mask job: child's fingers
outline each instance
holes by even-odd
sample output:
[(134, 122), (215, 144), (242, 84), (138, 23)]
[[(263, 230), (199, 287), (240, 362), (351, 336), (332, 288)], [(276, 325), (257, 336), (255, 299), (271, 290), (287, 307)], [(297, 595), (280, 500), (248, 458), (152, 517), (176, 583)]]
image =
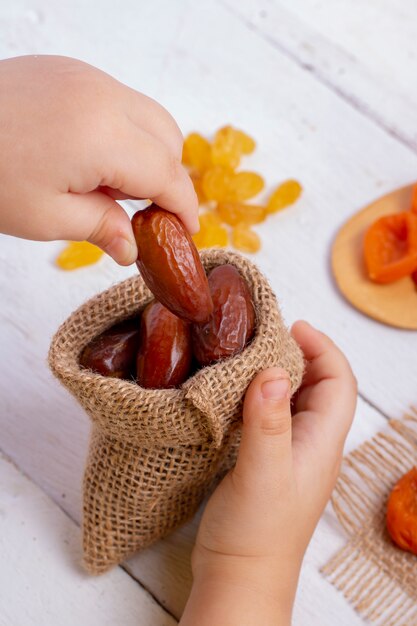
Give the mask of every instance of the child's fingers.
[(242, 437), (237, 462), (234, 471), (234, 476), (244, 487), (262, 491), (272, 486), (290, 470), (291, 464), (291, 436), (290, 385), (288, 374), (283, 370), (275, 367), (267, 369), (256, 376), (246, 392), (243, 411), (243, 424)]
[(132, 196), (106, 186), (99, 186), (96, 190), (101, 192), (116, 200), (146, 200), (145, 198), (141, 198), (135, 197)]
[(345, 356), (332, 340), (326, 335), (312, 326), (306, 321), (302, 320), (295, 322), (291, 330), (291, 334), (300, 346), (309, 365), (306, 370), (303, 382), (303, 386), (314, 384), (323, 379), (336, 379), (344, 376), (347, 370), (351, 371), (350, 366)]
[(303, 351), (308, 363), (305, 376), (295, 406), (297, 412), (293, 421), (294, 437), (299, 440), (304, 435), (323, 445), (323, 449), (339, 451), (342, 447), (352, 421), (356, 404), (356, 382), (348, 361), (337, 347), (328, 337), (305, 322), (298, 322), (293, 326), (292, 334)]
[(126, 100), (127, 112), (130, 120), (139, 128), (144, 129), (151, 134), (167, 147), (174, 156), (180, 161), (182, 157), (183, 139), (182, 134), (175, 120), (165, 108), (153, 99), (124, 86), (128, 96)]
[(319, 412), (328, 412), (333, 410), (333, 403), (337, 401), (337, 396), (341, 397), (345, 395), (351, 396), (353, 391), (356, 393), (356, 382), (349, 363), (343, 354), (330, 338), (304, 321), (294, 323), (291, 333), (294, 338), (300, 346), (307, 361), (307, 365), (300, 392), (298, 396), (296, 407), (297, 411), (312, 410)]
[(123, 128), (118, 135), (118, 143), (104, 161), (104, 173), (101, 184), (119, 190), (130, 197), (149, 198), (162, 207), (178, 215), (191, 233), (197, 232), (199, 228), (198, 215), (198, 201), (190, 178), (178, 159), (169, 151), (167, 147), (152, 135), (143, 131), (130, 123), (127, 128)]
[(94, 191), (86, 194), (76, 194), (70, 193), (63, 195), (57, 207), (57, 227), (59, 231), (59, 237), (77, 241), (87, 240), (103, 249), (108, 254), (113, 257), (115, 261), (122, 265), (129, 265), (137, 259), (137, 249), (129, 217), (119, 204), (105, 194), (98, 191)]

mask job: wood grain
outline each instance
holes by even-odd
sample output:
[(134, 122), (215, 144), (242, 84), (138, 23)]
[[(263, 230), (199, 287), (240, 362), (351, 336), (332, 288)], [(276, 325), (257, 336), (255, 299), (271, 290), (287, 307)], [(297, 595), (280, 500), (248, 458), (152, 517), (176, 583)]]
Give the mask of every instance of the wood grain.
[(147, 592), (143, 589), (120, 568), (116, 568), (104, 576), (92, 578), (80, 570), (80, 531), (72, 521), (37, 487), (0, 454), (0, 552), (1, 556), (0, 577), (0, 626), (35, 626), (50, 624), (62, 626), (113, 626), (117, 624), (128, 626), (174, 626), (177, 622), (160, 607)]
[(373, 222), (381, 217), (410, 209), (411, 204), (412, 184), (383, 196), (355, 215), (341, 228), (336, 237), (332, 249), (332, 269), (339, 288), (348, 301), (359, 310), (380, 322), (399, 328), (417, 330), (417, 288), (411, 277), (406, 277), (393, 283), (383, 285), (372, 282), (367, 275), (363, 255), (363, 241), (365, 232)]
[[(276, 184), (287, 178), (298, 178), (304, 187), (303, 197), (294, 206), (273, 216), (255, 228), (262, 238), (263, 249), (256, 256), (256, 261), (269, 278), (282, 304), (285, 318), (291, 323), (299, 318), (305, 318), (331, 336), (347, 355), (358, 379), (361, 394), (386, 414), (393, 417), (403, 412), (416, 399), (408, 362), (414, 358), (416, 337), (412, 332), (386, 327), (364, 316), (348, 305), (334, 284), (329, 262), (332, 242), (336, 233), (348, 218), (376, 198), (415, 179), (417, 168), (417, 156), (392, 137), (296, 63), (277, 47), (259, 36), (249, 23), (237, 20), (234, 12), (195, 4), (187, 15), (160, 85), (160, 92), (185, 130), (198, 129), (208, 134), (225, 122), (232, 122), (251, 132), (258, 142), (257, 151), (244, 162), (244, 167), (261, 172), (267, 181), (266, 197)], [(172, 81), (180, 66), (183, 72), (182, 92), (176, 90)], [(204, 80), (200, 80), (198, 92), (193, 88), (196, 69), (204, 69)], [(388, 365), (394, 359), (402, 367), (395, 380)], [(192, 54), (182, 54), (191, 44), (194, 48)]]
[(387, 132), (412, 149), (417, 151), (417, 134), (415, 122), (415, 109), (417, 105), (417, 84), (409, 78), (417, 73), (417, 56), (415, 50), (415, 43), (417, 35), (417, 4), (412, 0), (405, 0), (400, 4), (395, 0), (368, 0), (364, 2), (353, 2), (349, 0), (322, 1), (314, 0), (250, 0), (223, 0), (224, 4), (269, 42), (328, 88)]
[[(244, 164), (265, 174), (269, 191), (285, 178), (298, 177), (305, 189), (301, 202), (258, 227), (264, 247), (255, 259), (277, 292), (288, 323), (303, 316), (332, 336), (348, 355), (359, 381), (361, 394), (386, 414), (396, 418), (416, 398), (414, 374), (416, 334), (382, 326), (349, 307), (334, 286), (329, 269), (330, 246), (338, 229), (351, 215), (377, 197), (416, 178), (417, 158), (410, 148), (416, 143), (414, 69), (415, 3), (373, 0), (363, 3), (304, 0), (253, 0), (203, 2), (156, 0), (146, 3), (128, 0), (120, 6), (109, 0), (101, 2), (99, 16), (92, 0), (68, 4), (37, 0), (17, 0), (0, 6), (0, 55), (52, 53), (80, 57), (162, 102), (174, 115), (185, 133), (195, 128), (209, 134), (226, 122), (241, 126), (257, 138), (259, 149)], [(72, 398), (52, 379), (45, 362), (50, 339), (59, 324), (86, 299), (137, 270), (118, 267), (107, 257), (96, 266), (65, 275), (53, 267), (53, 259), (63, 244), (25, 242), (2, 236), (0, 240), (0, 447), (78, 523), (81, 515), (80, 487), (89, 431), (88, 419)], [(331, 511), (325, 512), (306, 557), (295, 609), (295, 626), (355, 626), (362, 623), (338, 593), (318, 574), (318, 567), (345, 541)], [(179, 616), (190, 586), (189, 558), (196, 530), (196, 520), (130, 561), (126, 567), (159, 601)], [(77, 600), (71, 580), (59, 586), (69, 562), (57, 564), (62, 554), (61, 542), (45, 543), (56, 565), (37, 571), (31, 553), (41, 562), (45, 552), (33, 554), (30, 533), (19, 534), (13, 524), (4, 527), (4, 540), (13, 544), (11, 557), (0, 564), (0, 576), (18, 589), (22, 579), (31, 585), (33, 603), (47, 588), (53, 606), (66, 607), (53, 595), (62, 589)], [(139, 586), (126, 576), (111, 588), (101, 586), (101, 600), (85, 579), (78, 579), (77, 592), (92, 614), (78, 623), (116, 623), (154, 624)], [(24, 524), (43, 533), (63, 526), (38, 489), (36, 498), (24, 496)], [(384, 421), (380, 414), (360, 401), (350, 441), (356, 443), (375, 432)], [(12, 622), (26, 626), (35, 623), (20, 604), (13, 608)], [(119, 593), (126, 605), (118, 620), (109, 605)], [(360, 24), (361, 17), (378, 14), (379, 26), (369, 34), (369, 19)], [(66, 557), (76, 551), (78, 531), (74, 533)], [(400, 29), (401, 48), (390, 30), (392, 24)], [(0, 476), (9, 478), (0, 463)], [(348, 18), (350, 32), (342, 32)], [(114, 620), (106, 622), (104, 611)]]

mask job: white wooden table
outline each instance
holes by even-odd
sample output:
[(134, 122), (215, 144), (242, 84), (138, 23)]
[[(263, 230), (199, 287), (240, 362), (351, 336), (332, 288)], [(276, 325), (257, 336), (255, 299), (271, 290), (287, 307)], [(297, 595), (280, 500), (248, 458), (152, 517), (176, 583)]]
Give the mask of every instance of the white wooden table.
[[(360, 396), (356, 419), (347, 444), (350, 449), (385, 426), (387, 417), (398, 417), (417, 396), (415, 377), (417, 334), (381, 326), (353, 310), (336, 291), (329, 270), (329, 249), (333, 236), (345, 219), (373, 198), (417, 178), (417, 3), (413, 0), (253, 0), (150, 0), (50, 2), (46, 0), (18, 0), (0, 3), (0, 58), (30, 53), (58, 53), (82, 58), (162, 102), (173, 113), (185, 133), (195, 128), (208, 134), (228, 121), (247, 130), (258, 139), (259, 149), (245, 164), (261, 171), (271, 185), (290, 176), (302, 181), (305, 191), (300, 203), (259, 226), (264, 248), (255, 258), (279, 295), (288, 324), (303, 316), (332, 336), (346, 352), (358, 377)], [(189, 557), (198, 520), (109, 573), (95, 580), (79, 571), (81, 478), (89, 431), (88, 418), (67, 392), (52, 379), (45, 362), (51, 335), (68, 314), (90, 296), (137, 271), (133, 268), (118, 268), (109, 258), (92, 267), (63, 275), (52, 263), (62, 244), (25, 242), (2, 236), (0, 246), (0, 625), (144, 625), (167, 626), (178, 622), (190, 585)], [(338, 593), (319, 573), (319, 568), (345, 540), (330, 507), (322, 517), (304, 562), (294, 616), (295, 626), (354, 626), (363, 623)]]

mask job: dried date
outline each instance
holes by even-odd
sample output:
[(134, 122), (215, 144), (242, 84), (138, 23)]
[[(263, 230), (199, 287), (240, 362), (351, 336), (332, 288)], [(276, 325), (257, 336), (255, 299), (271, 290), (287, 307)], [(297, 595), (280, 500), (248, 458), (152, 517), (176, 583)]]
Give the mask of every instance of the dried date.
[(140, 334), (140, 345), (137, 357), (137, 382), (141, 387), (158, 389), (163, 388), (176, 387), (186, 380), (190, 372), (192, 356), (190, 329), (189, 324), (172, 313), (159, 302), (154, 301), (145, 308), (142, 316)]
[(132, 219), (132, 226), (138, 249), (137, 266), (146, 284), (158, 300), (173, 313), (182, 319), (192, 322), (202, 322), (208, 319), (213, 309), (207, 278), (194, 242), (181, 221), (177, 216), (154, 205), (136, 213)]
[(136, 355), (139, 343), (139, 318), (135, 318), (116, 325), (107, 330), (91, 341), (84, 349), (80, 358), (80, 365), (104, 376), (128, 379), (135, 375), (135, 367)]
[(208, 280), (214, 307), (213, 312), (208, 321), (202, 324), (193, 324), (192, 329), (193, 351), (198, 362), (203, 366), (234, 355), (241, 352), (253, 335), (255, 324), (255, 314), (250, 292), (245, 281), (234, 266), (227, 264), (213, 269), (209, 275)]

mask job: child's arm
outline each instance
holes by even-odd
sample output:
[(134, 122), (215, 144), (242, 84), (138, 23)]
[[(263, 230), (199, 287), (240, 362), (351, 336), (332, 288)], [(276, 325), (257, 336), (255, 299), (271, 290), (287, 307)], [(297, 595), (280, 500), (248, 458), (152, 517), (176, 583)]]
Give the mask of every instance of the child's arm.
[(30, 239), (47, 240), (59, 239), (88, 240), (104, 249), (122, 265), (136, 261), (137, 251), (128, 215), (114, 200), (130, 197), (149, 198), (168, 210), (178, 213), (191, 232), (198, 230), (197, 199), (191, 182), (181, 163), (183, 137), (174, 120), (164, 108), (149, 98), (129, 88), (92, 66), (70, 58), (49, 56), (27, 56), (0, 61), (0, 232)]
[(242, 438), (237, 463), (218, 487), (207, 504), (200, 526), (192, 558), (194, 582), (189, 600), (181, 620), (181, 626), (281, 626), (290, 624), (292, 608), (302, 559), (315, 527), (330, 495), (338, 474), (345, 439), (351, 424), (356, 404), (356, 382), (346, 359), (330, 339), (304, 322), (294, 324), (292, 333), (304, 352), (307, 366), (302, 388), (297, 396), (291, 417), (287, 374), (273, 367), (258, 375), (251, 384), (245, 397)]

